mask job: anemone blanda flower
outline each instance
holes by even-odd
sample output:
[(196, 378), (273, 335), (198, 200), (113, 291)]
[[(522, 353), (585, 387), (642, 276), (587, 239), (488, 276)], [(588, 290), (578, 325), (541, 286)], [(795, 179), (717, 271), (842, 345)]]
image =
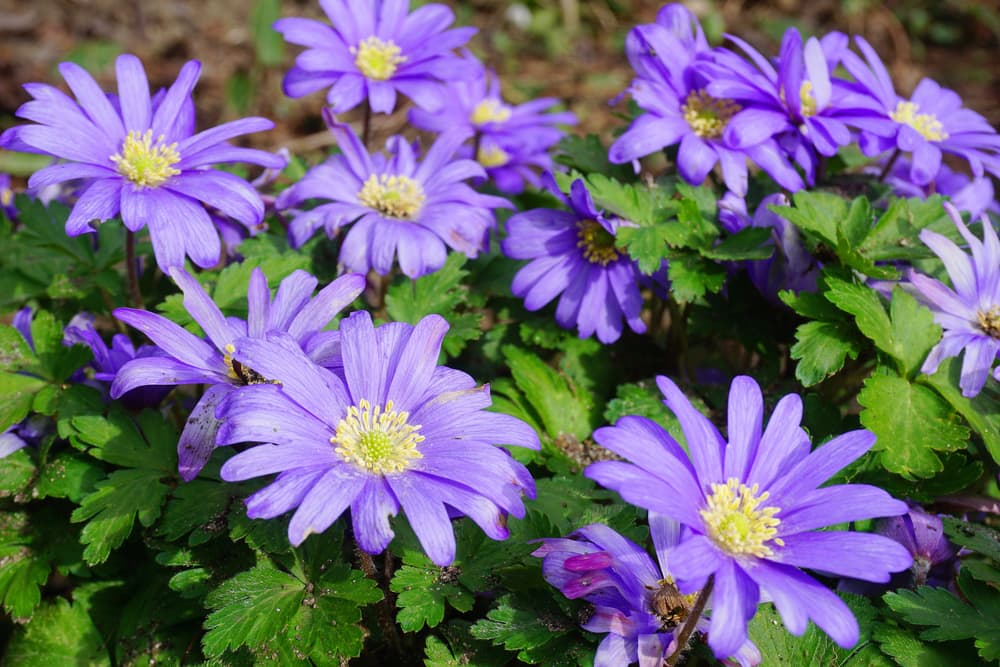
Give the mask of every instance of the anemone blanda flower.
[[(609, 160), (615, 163), (629, 162), (669, 146), (679, 144), (676, 161), (679, 173), (689, 183), (700, 185), (716, 164), (720, 165), (723, 179), (728, 189), (741, 196), (746, 196), (748, 184), (747, 158), (753, 161), (783, 187), (795, 191), (803, 186), (801, 177), (788, 162), (775, 140), (768, 136), (755, 143), (737, 147), (730, 144), (725, 135), (729, 122), (742, 108), (735, 100), (711, 96), (707, 89), (711, 81), (698, 67), (699, 60), (711, 57), (710, 52), (691, 52), (685, 48), (684, 39), (658, 23), (635, 26), (630, 34), (642, 58), (636, 69), (640, 75), (628, 89), (637, 105), (644, 111), (609, 148)], [(654, 67), (650, 61), (654, 57), (660, 66)]]
[(595, 334), (601, 342), (610, 343), (618, 339), (623, 331), (622, 318), (637, 333), (645, 333), (645, 324), (640, 317), (643, 303), (639, 283), (641, 274), (635, 261), (616, 245), (615, 235), (620, 226), (630, 224), (622, 219), (606, 216), (597, 209), (583, 181), (573, 181), (569, 197), (563, 194), (550, 173), (543, 177), (549, 190), (571, 210), (537, 209), (515, 214), (506, 223), (507, 236), (501, 243), (502, 252), (511, 258), (532, 260), (514, 276), (512, 287), (515, 296), (522, 297), (528, 310), (538, 310), (557, 297), (556, 320), (564, 328), (577, 328), (581, 339)]
[(471, 27), (447, 29), (454, 21), (453, 11), (442, 4), (428, 4), (408, 14), (409, 0), (327, 0), (321, 4), (332, 25), (306, 18), (285, 18), (277, 21), (273, 26), (289, 42), (307, 47), (283, 80), (285, 93), (291, 97), (300, 97), (328, 87), (327, 100), (335, 113), (342, 113), (357, 106), (366, 100), (375, 113), (391, 113), (396, 106), (397, 92), (407, 96), (419, 106), (430, 109), (440, 106), (443, 99), (441, 82), (475, 75), (475, 69), (450, 51), (465, 44), (477, 30)]
[[(669, 554), (681, 543), (684, 530), (677, 522), (651, 511), (649, 517), (650, 531), (658, 563), (654, 563), (645, 550), (605, 525), (592, 524), (579, 529), (566, 538), (548, 539), (533, 555), (544, 558), (542, 569), (544, 578), (570, 599), (583, 598), (594, 605), (592, 615), (581, 626), (587, 631), (606, 634), (598, 648), (594, 661), (594, 667), (617, 667), (638, 662), (641, 667), (658, 667), (677, 650), (675, 633), (688, 617), (698, 594), (683, 595), (679, 592), (667, 566)], [(748, 639), (730, 661), (748, 667), (761, 663), (761, 656), (756, 646)], [(702, 616), (695, 628), (703, 634), (708, 628), (708, 620)]]
[(233, 345), (237, 339), (247, 336), (258, 338), (275, 331), (285, 332), (317, 363), (335, 366), (339, 363), (339, 333), (322, 330), (336, 314), (355, 299), (364, 288), (364, 277), (356, 274), (341, 276), (312, 297), (318, 280), (300, 269), (282, 280), (272, 300), (264, 273), (257, 267), (251, 275), (247, 293), (248, 316), (246, 321), (225, 317), (196, 279), (181, 269), (175, 268), (169, 272), (184, 294), (184, 307), (205, 332), (207, 340), (198, 337), (160, 315), (137, 309), (119, 308), (113, 312), (117, 318), (141, 331), (161, 349), (162, 355), (134, 359), (118, 369), (110, 392), (115, 399), (138, 387), (196, 384), (211, 384), (190, 414), (178, 443), (179, 473), (186, 482), (193, 479), (204, 466), (216, 445), (216, 434), (219, 424), (215, 417), (216, 406), (226, 396), (238, 388), (256, 384), (283, 381), (283, 374), (263, 375), (252, 367), (244, 366), (233, 358)]
[(265, 151), (230, 146), (227, 140), (251, 132), (271, 129), (274, 123), (264, 118), (245, 118), (194, 134), (192, 92), (202, 67), (198, 61), (188, 61), (164, 95), (151, 98), (144, 68), (137, 57), (125, 53), (115, 61), (119, 95), (111, 99), (85, 70), (73, 63), (61, 63), (58, 69), (76, 97), (76, 102), (51, 85), (26, 83), (25, 88), (34, 99), (21, 106), (15, 114), (38, 124), (15, 126), (0, 136), (0, 146), (51, 155), (66, 161), (39, 170), (29, 178), (29, 187), (38, 188), (78, 178), (87, 180), (65, 224), (70, 237), (93, 231), (92, 221), (103, 221), (120, 214), (125, 227), (134, 232), (147, 225), (158, 265), (164, 271), (173, 266), (183, 266), (185, 254), (198, 266), (209, 267), (219, 262), (220, 240), (203, 203), (250, 227), (260, 222), (265, 210), (259, 194), (243, 179), (209, 167), (217, 163), (242, 162), (280, 168), (285, 162)]
[(557, 126), (576, 124), (576, 116), (570, 112), (553, 113), (549, 110), (559, 102), (553, 98), (541, 98), (517, 105), (507, 105), (501, 94), (499, 77), (482, 67), (477, 76), (451, 83), (446, 92), (446, 103), (439, 110), (432, 112), (413, 108), (409, 114), (411, 123), (419, 129), (440, 133), (461, 127), (475, 137), (475, 155), (464, 146), (460, 154), (464, 157), (472, 157), (484, 167), (489, 177), (501, 192), (514, 195), (523, 191), (526, 183), (536, 187), (540, 185), (537, 171), (552, 170), (553, 163), (548, 151), (566, 134)]
[(491, 404), (488, 385), (479, 386), (462, 371), (436, 366), (441, 344), (448, 326), (442, 317), (430, 314), (415, 326), (392, 322), (374, 328), (369, 313), (359, 310), (340, 323), (343, 369), (335, 374), (314, 364), (286, 336), (272, 335), (267, 340), (243, 339), (236, 342), (235, 358), (266, 376), (282, 375), (282, 385), (261, 385), (233, 393), (220, 407), (219, 444), (262, 443), (230, 458), (222, 468), (222, 478), (232, 482), (280, 472), (273, 482), (247, 499), (247, 515), (253, 518), (271, 518), (295, 509), (288, 530), (289, 541), (298, 546), (309, 534), (323, 532), (349, 507), (358, 546), (370, 554), (383, 551), (394, 536), (388, 520), (402, 509), (429, 558), (438, 565), (449, 565), (456, 554), (450, 516), (468, 515), (491, 539), (507, 538), (506, 515), (525, 516), (521, 494), (534, 495), (534, 483), (527, 470), (495, 442), (539, 449), (538, 435), (525, 423), (511, 416), (484, 411)]
[[(983, 240), (979, 240), (968, 230), (954, 206), (944, 203), (946, 210), (971, 250), (971, 258), (953, 242), (940, 234), (924, 229), (919, 237), (943, 262), (953, 286), (949, 288), (939, 281), (915, 272), (910, 273), (910, 281), (917, 291), (916, 295), (933, 311), (935, 320), (944, 330), (942, 339), (930, 352), (921, 369), (922, 373), (933, 374), (944, 359), (956, 356), (964, 350), (960, 381), (963, 396), (973, 397), (979, 394), (986, 382), (993, 364), (1000, 353), (1000, 242), (993, 224), (987, 216), (982, 216)], [(1000, 381), (1000, 365), (992, 375)]]
[(934, 180), (940, 168), (943, 151), (966, 159), (976, 177), (982, 176), (985, 168), (1000, 176), (1000, 161), (997, 156), (1000, 146), (1000, 137), (986, 119), (974, 111), (964, 108), (958, 94), (926, 78), (919, 82), (910, 99), (906, 100), (897, 94), (887, 70), (872, 47), (859, 35), (855, 40), (865, 59), (849, 51), (843, 54), (843, 65), (855, 79), (854, 89), (870, 97), (879, 116), (855, 124), (862, 130), (859, 145), (864, 155), (873, 156), (891, 149), (912, 154), (910, 180), (918, 185), (925, 185)]
[(728, 405), (728, 443), (670, 379), (660, 376), (656, 380), (684, 433), (689, 454), (659, 425), (645, 417), (629, 416), (595, 432), (595, 441), (633, 463), (605, 461), (589, 465), (584, 475), (617, 492), (628, 502), (674, 518), (693, 533), (670, 554), (669, 567), (683, 594), (701, 590), (712, 576), (714, 581), (708, 642), (718, 658), (733, 655), (747, 639), (747, 625), (763, 595), (773, 601), (788, 630), (800, 636), (810, 619), (844, 648), (857, 642), (860, 628), (845, 603), (826, 587), (802, 572), (801, 567), (877, 582), (889, 581), (890, 573), (908, 568), (912, 561), (909, 551), (882, 535), (839, 531), (812, 532), (817, 528), (857, 520), (903, 514), (908, 507), (879, 488), (866, 485), (819, 486), (870, 448), (876, 437), (864, 429), (843, 434), (811, 452), (809, 437), (800, 426), (802, 403), (796, 394), (781, 398), (762, 434), (763, 400), (760, 388), (750, 377), (736, 377), (731, 386)]
[(342, 152), (314, 167), (296, 184), (282, 193), (276, 204), (279, 209), (296, 207), (311, 199), (328, 201), (312, 209), (294, 211), (289, 233), (292, 246), (300, 246), (321, 226), (331, 238), (340, 227), (353, 223), (342, 243), (339, 260), (351, 271), (365, 272), (372, 269), (384, 276), (390, 272), (397, 257), (401, 271), (411, 279), (435, 271), (444, 264), (448, 247), (474, 258), (486, 245), (489, 231), (495, 224), (493, 208), (511, 206), (506, 199), (477, 193), (462, 181), (470, 178), (486, 176), (483, 168), (472, 160), (453, 158), (454, 154), (468, 135), (460, 130), (440, 135), (419, 162), (412, 145), (397, 135), (387, 142), (388, 155), (378, 153), (370, 155), (348, 126), (337, 123), (327, 114), (331, 130)]
[(914, 197), (925, 199), (935, 194), (945, 195), (958, 210), (969, 214), (971, 218), (977, 218), (987, 211), (1000, 215), (1000, 206), (996, 202), (992, 178), (988, 175), (971, 178), (967, 175), (951, 168), (943, 162), (932, 184), (919, 185), (911, 181), (912, 164), (908, 158), (899, 157), (890, 164), (888, 156), (877, 164), (865, 168), (864, 172), (878, 177), (889, 165), (889, 170), (883, 181), (892, 187), (895, 194), (901, 197)]

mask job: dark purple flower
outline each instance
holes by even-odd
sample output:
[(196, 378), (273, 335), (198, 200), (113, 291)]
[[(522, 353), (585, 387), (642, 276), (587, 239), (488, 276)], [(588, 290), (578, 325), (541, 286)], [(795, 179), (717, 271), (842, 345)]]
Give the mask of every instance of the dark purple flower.
[[(944, 359), (957, 356), (964, 350), (960, 383), (964, 397), (974, 397), (980, 393), (1000, 352), (1000, 242), (993, 224), (987, 216), (982, 216), (983, 236), (982, 242), (970, 233), (954, 206), (945, 202), (945, 208), (971, 250), (971, 257), (962, 251), (955, 243), (943, 236), (927, 229), (921, 231), (920, 238), (943, 262), (954, 289), (948, 287), (939, 281), (915, 272), (911, 273), (910, 280), (917, 291), (917, 296), (933, 311), (935, 321), (945, 330), (942, 339), (930, 352), (921, 369), (922, 373), (933, 374)], [(993, 373), (994, 378), (1000, 381), (1000, 366)]]
[(365, 287), (364, 276), (343, 275), (312, 297), (318, 280), (301, 269), (282, 280), (273, 300), (264, 273), (258, 268), (252, 272), (247, 294), (248, 316), (246, 321), (225, 317), (196, 279), (181, 269), (174, 268), (169, 273), (184, 293), (184, 307), (206, 333), (207, 340), (198, 337), (160, 315), (137, 309), (121, 308), (114, 311), (116, 317), (146, 334), (162, 351), (163, 355), (137, 358), (125, 364), (115, 376), (111, 391), (113, 399), (139, 387), (196, 384), (210, 385), (191, 413), (178, 442), (179, 472), (184, 481), (192, 480), (204, 466), (216, 445), (217, 422), (215, 418), (216, 404), (238, 387), (283, 381), (283, 374), (263, 375), (254, 368), (242, 365), (233, 358), (235, 340), (248, 336), (259, 339), (271, 332), (286, 332), (315, 362), (332, 366), (339, 365), (340, 333), (323, 330), (336, 314), (353, 301)]
[(409, 0), (326, 0), (320, 3), (333, 26), (306, 18), (283, 18), (273, 26), (289, 42), (307, 47), (296, 59), (296, 64), (284, 77), (284, 90), (289, 97), (300, 97), (328, 87), (327, 100), (334, 113), (342, 113), (366, 101), (375, 113), (391, 113), (396, 105), (397, 93), (402, 93), (421, 107), (431, 109), (440, 106), (444, 100), (442, 82), (475, 75), (475, 71), (466, 61), (453, 54), (452, 50), (465, 44), (477, 30), (471, 27), (447, 29), (455, 20), (452, 10), (441, 4), (427, 4), (408, 14)]
[[(618, 667), (638, 662), (641, 667), (658, 667), (678, 649), (674, 633), (686, 620), (698, 594), (683, 595), (678, 590), (668, 568), (668, 556), (682, 541), (682, 534), (687, 532), (677, 522), (651, 511), (649, 518), (650, 530), (658, 562), (654, 563), (645, 550), (605, 525), (591, 524), (576, 531), (567, 538), (549, 539), (532, 555), (543, 558), (543, 574), (546, 580), (570, 599), (583, 598), (594, 605), (592, 614), (581, 627), (591, 632), (607, 633), (597, 649), (593, 667)], [(744, 667), (760, 664), (761, 656), (756, 646), (748, 639), (735, 655), (733, 662)], [(709, 621), (703, 616), (695, 626), (702, 634), (708, 630)]]
[(1000, 137), (982, 115), (963, 107), (959, 95), (929, 79), (921, 79), (909, 101), (897, 94), (887, 70), (872, 47), (859, 35), (854, 39), (866, 60), (849, 51), (843, 54), (843, 65), (856, 80), (855, 89), (869, 96), (880, 115), (857, 125), (862, 131), (859, 145), (865, 155), (874, 156), (891, 149), (912, 154), (910, 180), (919, 185), (925, 185), (936, 179), (944, 151), (967, 160), (976, 178), (982, 176), (985, 168), (1000, 176), (1000, 164), (997, 154), (1000, 149)]
[(289, 231), (292, 246), (300, 246), (321, 226), (331, 238), (342, 227), (353, 223), (342, 244), (339, 260), (351, 271), (366, 272), (371, 269), (383, 275), (389, 274), (397, 257), (400, 268), (407, 277), (414, 278), (436, 271), (444, 264), (448, 246), (473, 258), (485, 248), (489, 231), (495, 224), (493, 208), (511, 206), (505, 199), (477, 193), (462, 181), (486, 175), (482, 167), (471, 160), (453, 158), (455, 152), (468, 136), (462, 131), (442, 133), (419, 162), (412, 145), (397, 135), (387, 142), (388, 154), (369, 154), (350, 128), (330, 120), (330, 128), (342, 152), (313, 168), (295, 185), (282, 193), (277, 202), (279, 210), (297, 206), (311, 199), (328, 201), (310, 210), (296, 210)]
[(466, 373), (436, 365), (447, 324), (439, 315), (428, 315), (415, 326), (393, 322), (374, 328), (369, 313), (359, 310), (340, 323), (343, 368), (337, 375), (312, 363), (286, 336), (274, 335), (265, 340), (246, 338), (236, 342), (235, 358), (266, 376), (283, 378), (280, 386), (264, 385), (233, 393), (220, 407), (219, 444), (261, 443), (230, 458), (222, 468), (223, 480), (238, 481), (279, 473), (273, 482), (247, 499), (247, 515), (253, 518), (271, 518), (295, 509), (288, 530), (289, 541), (298, 546), (309, 534), (323, 532), (350, 506), (355, 538), (360, 548), (371, 554), (383, 551), (394, 536), (388, 520), (402, 509), (430, 560), (443, 567), (453, 561), (456, 543), (450, 519), (455, 513), (470, 517), (493, 539), (507, 538), (506, 515), (525, 516), (521, 495), (534, 496), (534, 483), (527, 469), (494, 443), (499, 442), (539, 449), (538, 435), (525, 423), (511, 416), (484, 411), (491, 403), (488, 385), (479, 385)]
[(901, 516), (877, 520), (875, 531), (892, 539), (904, 546), (913, 556), (913, 565), (905, 581), (899, 581), (899, 585), (908, 587), (925, 585), (944, 586), (951, 584), (954, 573), (958, 548), (949, 541), (944, 533), (943, 523), (940, 516), (928, 513), (918, 506), (911, 505), (908, 512)]
[(186, 254), (198, 267), (211, 267), (219, 261), (220, 241), (203, 203), (249, 227), (260, 223), (265, 209), (258, 193), (244, 179), (209, 167), (218, 163), (243, 162), (278, 168), (284, 164), (278, 157), (265, 151), (230, 146), (228, 140), (247, 133), (270, 129), (274, 123), (262, 118), (240, 119), (194, 134), (192, 92), (202, 67), (197, 60), (186, 63), (167, 93), (151, 98), (144, 68), (136, 56), (120, 55), (116, 62), (119, 95), (115, 99), (102, 91), (87, 72), (74, 63), (61, 63), (59, 69), (77, 100), (46, 84), (25, 84), (25, 88), (34, 99), (21, 106), (15, 114), (38, 124), (17, 126), (0, 135), (0, 146), (51, 155), (66, 161), (38, 170), (28, 181), (32, 189), (75, 179), (85, 179), (85, 184), (67, 220), (66, 233), (72, 236), (94, 231), (92, 225), (120, 214), (125, 227), (134, 232), (147, 225), (158, 265), (164, 271), (173, 266), (183, 266)]
[(641, 317), (643, 302), (639, 284), (641, 273), (635, 261), (616, 245), (616, 233), (621, 226), (631, 224), (621, 219), (605, 216), (595, 205), (582, 180), (574, 180), (569, 197), (561, 192), (549, 173), (544, 178), (549, 190), (571, 210), (536, 209), (516, 214), (506, 222), (507, 237), (501, 243), (502, 252), (511, 258), (533, 260), (520, 269), (513, 279), (512, 290), (515, 296), (523, 297), (528, 310), (538, 310), (560, 295), (555, 318), (563, 328), (577, 328), (581, 339), (595, 334), (601, 342), (610, 343), (618, 339), (623, 331), (622, 318), (636, 333), (645, 333), (646, 327)]
[(800, 567), (872, 581), (888, 581), (891, 573), (910, 567), (912, 560), (908, 550), (882, 535), (814, 529), (845, 522), (905, 513), (906, 504), (891, 498), (884, 490), (869, 485), (820, 485), (870, 448), (876, 437), (863, 429), (839, 436), (812, 452), (808, 435), (801, 427), (802, 401), (794, 394), (781, 398), (763, 432), (763, 398), (759, 386), (750, 377), (737, 377), (731, 385), (728, 407), (728, 443), (669, 378), (656, 378), (666, 403), (679, 419), (687, 444), (686, 452), (662, 427), (645, 417), (629, 416), (595, 432), (595, 441), (632, 462), (604, 461), (589, 465), (584, 475), (621, 494), (626, 501), (673, 518), (693, 532), (670, 554), (669, 567), (684, 594), (702, 589), (710, 576), (714, 578), (709, 644), (718, 658), (733, 655), (747, 640), (747, 625), (763, 596), (773, 601), (790, 633), (802, 635), (810, 618), (840, 646), (849, 647), (858, 642), (859, 626), (845, 603), (826, 587), (802, 572)]

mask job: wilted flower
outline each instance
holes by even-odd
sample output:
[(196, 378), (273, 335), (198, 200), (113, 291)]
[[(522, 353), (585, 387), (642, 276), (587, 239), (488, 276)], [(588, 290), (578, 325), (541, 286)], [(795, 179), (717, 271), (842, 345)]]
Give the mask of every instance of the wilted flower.
[(232, 146), (226, 140), (251, 132), (270, 129), (274, 124), (265, 118), (245, 118), (195, 134), (191, 92), (202, 68), (198, 60), (184, 64), (174, 84), (163, 94), (151, 98), (146, 75), (139, 59), (126, 53), (116, 60), (119, 96), (110, 99), (87, 72), (74, 63), (64, 62), (58, 67), (77, 100), (46, 84), (25, 84), (25, 88), (34, 99), (21, 106), (15, 114), (38, 124), (13, 127), (0, 136), (1, 147), (52, 155), (67, 161), (40, 169), (28, 181), (32, 189), (76, 179), (87, 180), (65, 224), (70, 237), (93, 231), (92, 223), (104, 221), (120, 214), (125, 227), (134, 232), (148, 226), (157, 263), (163, 271), (173, 266), (183, 266), (186, 254), (198, 266), (209, 267), (219, 262), (220, 240), (203, 203), (248, 226), (259, 224), (265, 211), (259, 194), (243, 179), (209, 167), (217, 163), (244, 162), (280, 168), (284, 161), (269, 152)]
[(773, 601), (788, 630), (801, 636), (810, 618), (840, 646), (850, 647), (858, 641), (859, 626), (845, 603), (827, 588), (798, 569), (811, 568), (836, 575), (883, 582), (913, 562), (907, 549), (879, 534), (813, 530), (844, 522), (905, 513), (907, 506), (876, 487), (865, 485), (820, 485), (871, 447), (876, 437), (864, 429), (843, 434), (811, 452), (809, 437), (801, 427), (802, 401), (794, 394), (780, 399), (763, 433), (763, 399), (760, 388), (750, 377), (737, 377), (731, 385), (728, 408), (728, 443), (669, 378), (656, 378), (666, 403), (679, 420), (687, 445), (687, 452), (659, 425), (645, 417), (622, 418), (616, 426), (598, 429), (593, 436), (598, 443), (634, 463), (604, 461), (590, 465), (584, 473), (633, 504), (672, 517), (693, 532), (672, 552), (668, 563), (682, 593), (689, 594), (704, 588), (711, 576), (714, 581), (708, 643), (720, 659), (735, 654), (747, 639), (747, 625), (763, 595)]
[(287, 209), (313, 199), (328, 201), (310, 210), (294, 211), (289, 233), (292, 245), (300, 246), (321, 226), (332, 238), (340, 227), (353, 223), (343, 242), (339, 259), (349, 270), (363, 272), (373, 269), (384, 276), (390, 272), (397, 257), (402, 272), (411, 279), (436, 271), (444, 264), (448, 246), (473, 258), (485, 248), (489, 231), (495, 223), (493, 208), (511, 206), (505, 199), (477, 193), (462, 181), (470, 178), (486, 176), (483, 168), (471, 160), (453, 158), (455, 152), (467, 137), (463, 131), (449, 132), (439, 137), (419, 162), (411, 144), (398, 135), (387, 142), (388, 154), (369, 154), (348, 126), (330, 121), (330, 129), (342, 151), (312, 169), (295, 185), (282, 193), (277, 202), (278, 209)]
[(528, 425), (513, 417), (484, 410), (491, 404), (488, 385), (478, 386), (466, 373), (436, 365), (447, 324), (439, 315), (428, 315), (415, 326), (391, 322), (375, 328), (367, 311), (358, 311), (340, 323), (343, 368), (337, 375), (312, 363), (288, 337), (272, 334), (266, 341), (248, 338), (237, 341), (234, 358), (265, 376), (282, 378), (282, 385), (262, 385), (231, 394), (218, 413), (224, 421), (219, 433), (219, 444), (261, 443), (230, 458), (222, 468), (222, 478), (232, 482), (280, 472), (273, 482), (247, 499), (247, 515), (253, 518), (271, 518), (295, 509), (288, 530), (289, 541), (298, 546), (309, 534), (323, 532), (350, 506), (355, 538), (360, 548), (371, 554), (383, 551), (394, 536), (388, 520), (402, 509), (431, 561), (442, 566), (450, 564), (455, 556), (455, 540), (450, 518), (456, 514), (469, 516), (493, 539), (507, 538), (506, 514), (524, 517), (522, 494), (534, 495), (534, 483), (527, 469), (494, 443), (499, 442), (539, 449), (538, 437)]
[(477, 30), (471, 27), (446, 29), (454, 20), (452, 9), (433, 2), (408, 13), (409, 0), (328, 0), (321, 4), (332, 25), (306, 18), (283, 18), (273, 26), (289, 42), (307, 47), (283, 80), (285, 93), (291, 97), (300, 97), (328, 87), (327, 100), (334, 113), (342, 113), (366, 101), (375, 113), (392, 113), (396, 104), (397, 92), (408, 97), (421, 107), (432, 109), (442, 105), (442, 81), (475, 76), (475, 69), (450, 51), (465, 44)]
[[(942, 339), (930, 352), (921, 369), (922, 373), (933, 374), (944, 359), (957, 356), (964, 350), (960, 384), (964, 396), (973, 397), (979, 394), (986, 382), (993, 364), (1000, 352), (1000, 243), (992, 223), (987, 216), (982, 216), (983, 236), (982, 242), (970, 233), (954, 206), (945, 202), (945, 208), (970, 248), (971, 257), (962, 251), (955, 243), (943, 236), (927, 229), (921, 231), (920, 238), (943, 262), (954, 289), (948, 287), (939, 281), (915, 272), (911, 273), (910, 280), (917, 291), (917, 296), (933, 311), (935, 321), (945, 330)], [(1000, 380), (1000, 366), (993, 373), (995, 379)]]
[(622, 318), (637, 333), (645, 333), (646, 327), (640, 316), (643, 304), (639, 283), (641, 275), (636, 262), (616, 244), (616, 234), (619, 228), (630, 223), (621, 219), (607, 216), (597, 209), (583, 181), (578, 179), (573, 182), (569, 197), (563, 194), (550, 173), (544, 177), (549, 190), (571, 210), (536, 209), (516, 214), (506, 222), (507, 237), (501, 243), (502, 252), (511, 258), (533, 260), (515, 275), (512, 285), (514, 296), (523, 297), (528, 310), (538, 310), (557, 297), (556, 320), (564, 328), (577, 328), (581, 339), (596, 334), (600, 342), (609, 343), (618, 339), (623, 331)]
[(114, 311), (116, 317), (146, 334), (162, 351), (163, 355), (137, 358), (125, 364), (115, 377), (111, 392), (114, 399), (138, 387), (201, 384), (211, 384), (191, 412), (178, 443), (179, 472), (184, 481), (192, 480), (204, 466), (216, 445), (217, 422), (215, 412), (217, 404), (236, 388), (283, 380), (283, 374), (263, 375), (253, 367), (244, 366), (233, 357), (235, 340), (247, 336), (259, 338), (276, 331), (287, 333), (316, 363), (339, 365), (339, 332), (322, 331), (338, 312), (353, 301), (364, 288), (364, 276), (343, 275), (312, 297), (318, 280), (304, 271), (297, 270), (282, 281), (272, 301), (266, 278), (259, 267), (252, 272), (247, 294), (248, 316), (246, 321), (225, 317), (196, 279), (181, 269), (174, 268), (169, 273), (184, 293), (184, 307), (205, 332), (208, 340), (196, 336), (158, 314), (130, 308), (120, 308)]
[[(649, 518), (651, 535), (658, 562), (657, 566), (642, 548), (605, 525), (591, 524), (576, 531), (567, 538), (547, 539), (533, 555), (544, 558), (542, 569), (545, 579), (571, 599), (583, 598), (594, 605), (593, 612), (581, 626), (590, 632), (607, 633), (598, 648), (594, 661), (595, 667), (617, 667), (637, 662), (642, 666), (660, 665), (678, 649), (676, 634), (692, 611), (698, 594), (680, 594), (667, 566), (669, 554), (682, 542), (682, 532), (687, 532), (677, 522), (651, 511)], [(760, 664), (761, 656), (756, 646), (748, 639), (731, 661), (746, 667)], [(696, 629), (703, 634), (708, 630), (709, 620), (703, 617), (697, 621)]]

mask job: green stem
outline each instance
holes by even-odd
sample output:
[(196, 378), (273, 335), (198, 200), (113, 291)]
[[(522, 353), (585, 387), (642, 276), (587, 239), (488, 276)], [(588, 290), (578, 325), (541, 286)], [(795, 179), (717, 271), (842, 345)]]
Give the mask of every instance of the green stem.
[(673, 654), (669, 656), (664, 664), (664, 667), (674, 667), (687, 647), (688, 642), (696, 627), (698, 621), (703, 614), (714, 585), (714, 575), (709, 578), (700, 592), (679, 633), (675, 633), (676, 648)]
[(888, 175), (901, 154), (899, 149), (897, 147), (880, 173), (877, 182), (882, 183)]
[(138, 274), (135, 247), (135, 234), (130, 230), (126, 230), (126, 241), (125, 246), (126, 260), (126, 267), (129, 291), (129, 297), (131, 304), (134, 308), (143, 309), (143, 302), (138, 280)]

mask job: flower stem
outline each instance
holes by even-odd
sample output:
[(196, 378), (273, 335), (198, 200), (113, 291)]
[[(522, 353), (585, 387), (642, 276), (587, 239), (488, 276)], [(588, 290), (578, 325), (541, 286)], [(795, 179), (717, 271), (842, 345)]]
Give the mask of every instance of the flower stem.
[(898, 159), (900, 155), (900, 150), (896, 148), (890, 158), (880, 173), (877, 182), (882, 183), (888, 175)]
[(126, 240), (125, 244), (126, 262), (126, 266), (129, 290), (129, 296), (132, 306), (138, 309), (142, 309), (143, 303), (141, 292), (139, 287), (137, 266), (135, 248), (135, 234), (130, 230), (126, 230)]
[(362, 133), (362, 141), (366, 149), (370, 149), (369, 143), (371, 138), (372, 118), (372, 112), (370, 104), (366, 101), (364, 105)]
[(704, 611), (714, 585), (714, 575), (709, 578), (692, 607), (679, 633), (675, 634), (676, 648), (673, 654), (669, 656), (664, 664), (665, 667), (672, 667), (676, 665), (687, 646), (689, 640), (696, 626)]
[(387, 560), (384, 578), (380, 578), (372, 556), (363, 550), (360, 546), (356, 544), (356, 552), (358, 556), (361, 568), (367, 577), (377, 583), (382, 590), (384, 596), (377, 606), (377, 617), (384, 636), (390, 642), (398, 656), (402, 656), (402, 642), (393, 619), (392, 609), (393, 605), (390, 599), (391, 591), (389, 587), (389, 574), (391, 570), (388, 559), (392, 558), (387, 550), (384, 556)]

